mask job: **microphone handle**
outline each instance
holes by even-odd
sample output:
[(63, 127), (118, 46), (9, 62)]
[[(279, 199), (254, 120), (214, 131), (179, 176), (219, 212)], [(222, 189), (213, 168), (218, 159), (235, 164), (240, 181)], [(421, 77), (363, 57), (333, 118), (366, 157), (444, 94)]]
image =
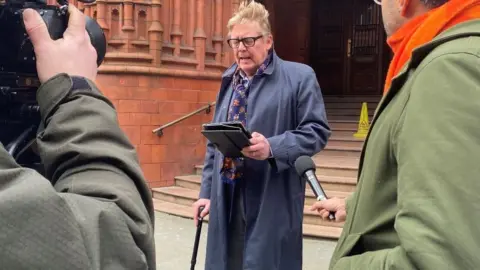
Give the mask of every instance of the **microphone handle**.
[[(320, 201), (327, 200), (326, 194), (319, 183), (317, 178), (313, 170), (307, 170), (305, 174), (308, 182), (310, 185), (316, 197), (317, 201)], [(329, 215), (329, 219), (331, 220), (335, 220), (335, 213), (330, 211)]]

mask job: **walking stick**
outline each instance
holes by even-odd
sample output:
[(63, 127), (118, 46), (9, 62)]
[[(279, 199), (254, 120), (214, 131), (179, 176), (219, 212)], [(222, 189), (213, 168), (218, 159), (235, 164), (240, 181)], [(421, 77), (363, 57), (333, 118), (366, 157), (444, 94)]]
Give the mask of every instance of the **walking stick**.
[(191, 266), (190, 270), (194, 270), (195, 268), (196, 261), (199, 243), (200, 238), (201, 234), (202, 226), (203, 222), (203, 218), (201, 216), (201, 212), (203, 211), (204, 207), (200, 207), (199, 209), (198, 216), (197, 230), (196, 233), (191, 262)]

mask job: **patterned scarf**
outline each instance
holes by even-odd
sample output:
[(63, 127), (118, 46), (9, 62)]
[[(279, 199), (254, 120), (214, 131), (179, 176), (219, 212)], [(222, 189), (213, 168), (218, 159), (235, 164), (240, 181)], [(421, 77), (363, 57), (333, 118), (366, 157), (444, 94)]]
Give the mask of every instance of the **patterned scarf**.
[[(247, 126), (246, 120), (247, 118), (247, 102), (250, 84), (247, 78), (238, 67), (233, 76), (232, 84), (233, 88), (233, 95), (228, 114), (227, 121), (241, 121), (244, 126)], [(228, 184), (232, 184), (237, 180), (241, 179), (243, 175), (244, 162), (244, 158), (232, 158), (224, 157), (223, 166), (221, 170), (222, 181)], [(272, 58), (272, 51), (270, 51), (266, 59), (258, 69), (255, 76), (263, 74), (270, 63)]]

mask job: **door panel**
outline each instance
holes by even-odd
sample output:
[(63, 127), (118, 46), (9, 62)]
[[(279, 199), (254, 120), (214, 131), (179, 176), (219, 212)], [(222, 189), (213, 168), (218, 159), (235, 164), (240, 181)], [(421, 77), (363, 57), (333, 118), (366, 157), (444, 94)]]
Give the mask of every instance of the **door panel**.
[(292, 61), (309, 64), (310, 50), (310, 27), (311, 23), (310, 19), (311, 9), (311, 0), (291, 0), (290, 14), (295, 14), (296, 19), (292, 23), (293, 32), (290, 32), (291, 37), (290, 37), (293, 42), (292, 47), (292, 51), (296, 57), (292, 57)]
[(257, 0), (256, 2), (263, 4), (269, 13), (269, 19), (273, 36), (276, 37), (276, 29), (275, 24), (276, 16), (274, 0)]
[(311, 60), (310, 64), (315, 71), (322, 90), (323, 94), (341, 94), (347, 85), (346, 80), (346, 73), (347, 69), (346, 64), (348, 23), (350, 19), (348, 15), (350, 10), (348, 6), (349, 0), (341, 0), (329, 1), (328, 4), (324, 1), (312, 0), (313, 4), (312, 8), (311, 55)]
[(391, 58), (389, 49), (385, 42), (385, 36), (381, 16), (381, 8), (371, 0), (261, 0), (271, 13), (275, 50), (280, 57), (286, 60), (304, 63), (310, 65), (315, 71), (323, 93), (333, 95), (377, 95), (383, 93), (383, 85), (388, 63)]
[[(274, 44), (276, 52), (282, 59), (286, 60), (308, 64), (310, 56), (309, 55), (310, 51), (309, 47), (310, 43), (310, 28), (311, 0), (285, 0), (279, 1), (275, 1), (273, 6), (275, 15)], [(291, 15), (295, 13), (295, 17)], [(267, 3), (266, 6), (270, 6)]]
[(347, 80), (348, 84), (346, 88), (349, 94), (380, 94), (382, 86), (384, 65), (383, 57), (384, 45), (384, 31), (381, 19), (381, 7), (370, 0), (354, 0), (351, 12), (353, 21), (348, 42), (350, 51), (347, 58), (348, 76)]

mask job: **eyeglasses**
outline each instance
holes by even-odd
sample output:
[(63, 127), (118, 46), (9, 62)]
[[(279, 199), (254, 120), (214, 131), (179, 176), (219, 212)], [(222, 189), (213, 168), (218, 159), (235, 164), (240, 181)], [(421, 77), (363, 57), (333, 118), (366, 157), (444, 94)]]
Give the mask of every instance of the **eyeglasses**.
[(376, 3), (378, 5), (382, 5), (381, 0), (373, 0), (375, 4)]
[(228, 39), (227, 42), (231, 48), (236, 49), (239, 47), (240, 43), (244, 43), (242, 44), (246, 47), (251, 47), (255, 45), (256, 40), (257, 40), (263, 37), (265, 35), (258, 35), (260, 36), (252, 37), (247, 37), (239, 39)]

